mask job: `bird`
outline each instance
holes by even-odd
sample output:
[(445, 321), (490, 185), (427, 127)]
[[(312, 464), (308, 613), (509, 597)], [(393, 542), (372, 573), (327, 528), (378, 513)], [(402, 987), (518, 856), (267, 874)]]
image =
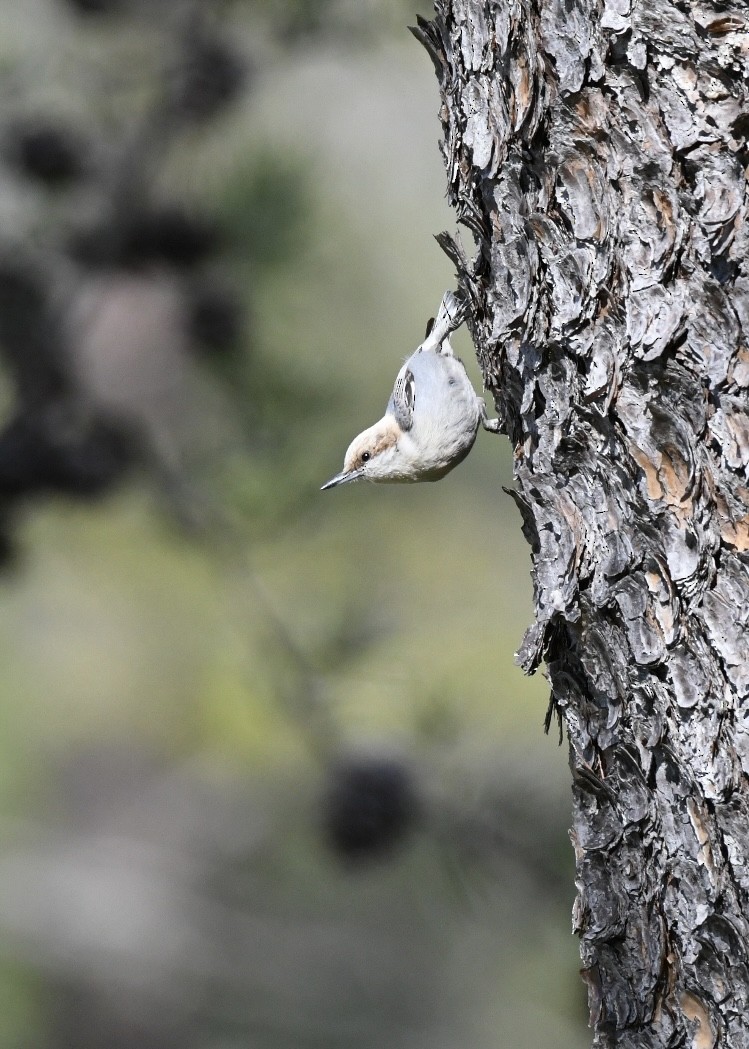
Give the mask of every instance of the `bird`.
[(321, 486), (322, 491), (363, 479), (378, 483), (409, 483), (439, 480), (461, 462), (472, 449), (480, 425), (490, 432), (499, 433), (500, 421), (488, 419), (484, 400), (476, 394), (462, 361), (454, 353), (448, 337), (465, 320), (465, 303), (454, 292), (448, 291), (443, 297), (436, 318), (429, 322), (425, 339), (403, 365), (398, 374), (384, 416), (353, 439), (345, 455), (343, 470)]

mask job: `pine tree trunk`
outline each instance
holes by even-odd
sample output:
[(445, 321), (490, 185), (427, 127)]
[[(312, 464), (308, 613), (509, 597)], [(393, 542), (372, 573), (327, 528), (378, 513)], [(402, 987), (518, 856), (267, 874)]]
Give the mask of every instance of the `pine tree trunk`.
[(536, 617), (518, 656), (527, 672), (546, 660), (554, 705), (567, 728), (572, 766), (578, 897), (574, 909), (596, 1047), (749, 1047), (749, 275), (747, 214), (749, 6), (679, 0), (438, 0), (436, 19), (413, 30), (433, 57), (439, 80), (449, 198), (477, 245), (468, 254), (448, 235), (441, 236), (472, 306), (469, 321), (486, 383), (515, 450), (515, 494), (532, 551)]

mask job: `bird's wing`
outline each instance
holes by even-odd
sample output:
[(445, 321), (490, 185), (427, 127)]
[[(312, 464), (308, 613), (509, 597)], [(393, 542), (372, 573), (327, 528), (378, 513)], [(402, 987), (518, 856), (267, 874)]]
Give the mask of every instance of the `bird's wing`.
[(415, 404), (415, 383), (413, 373), (406, 364), (401, 370), (397, 377), (388, 407), (388, 411), (394, 416), (401, 430), (405, 432), (411, 429), (413, 422), (413, 415)]

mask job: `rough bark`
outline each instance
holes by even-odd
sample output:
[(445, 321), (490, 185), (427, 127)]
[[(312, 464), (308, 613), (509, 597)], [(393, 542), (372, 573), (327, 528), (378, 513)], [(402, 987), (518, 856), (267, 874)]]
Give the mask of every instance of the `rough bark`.
[(476, 242), (469, 254), (450, 236), (441, 236), (472, 306), (469, 322), (485, 380), (515, 451), (515, 495), (532, 552), (536, 616), (518, 655), (527, 672), (545, 660), (556, 706), (570, 742), (578, 896), (574, 907), (596, 1047), (749, 1046), (749, 402), (749, 278), (747, 214), (749, 9), (746, 2), (668, 0), (437, 0), (435, 19), (414, 30), (433, 58), (439, 81), (449, 199)]

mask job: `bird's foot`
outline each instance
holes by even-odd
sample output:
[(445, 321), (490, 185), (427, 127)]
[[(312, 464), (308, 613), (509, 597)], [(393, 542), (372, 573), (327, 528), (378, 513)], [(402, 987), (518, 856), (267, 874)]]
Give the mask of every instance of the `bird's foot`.
[(501, 433), (500, 423), (500, 419), (490, 419), (488, 416), (486, 406), (484, 400), (480, 399), (481, 424), (484, 430), (493, 433)]

